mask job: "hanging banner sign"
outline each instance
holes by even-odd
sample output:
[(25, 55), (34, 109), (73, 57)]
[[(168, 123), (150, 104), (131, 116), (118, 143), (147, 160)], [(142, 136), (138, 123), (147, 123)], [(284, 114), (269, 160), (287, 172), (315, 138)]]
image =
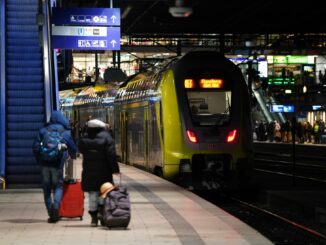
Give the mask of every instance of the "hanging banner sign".
[(120, 26), (120, 8), (60, 8), (56, 7), (52, 9), (52, 24), (57, 25), (70, 25), (91, 26)]
[(92, 50), (120, 50), (120, 27), (106, 27), (66, 26), (52, 26), (52, 48), (69, 49)]

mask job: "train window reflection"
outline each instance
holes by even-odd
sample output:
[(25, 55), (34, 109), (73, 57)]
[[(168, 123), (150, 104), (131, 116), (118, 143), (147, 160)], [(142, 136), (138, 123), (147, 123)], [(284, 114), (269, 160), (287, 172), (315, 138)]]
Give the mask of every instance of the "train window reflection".
[(231, 91), (213, 90), (211, 91), (187, 91), (188, 103), (191, 114), (192, 119), (195, 125), (202, 126), (219, 125), (223, 125), (229, 122), (230, 118), (231, 108), (231, 99), (232, 95)]

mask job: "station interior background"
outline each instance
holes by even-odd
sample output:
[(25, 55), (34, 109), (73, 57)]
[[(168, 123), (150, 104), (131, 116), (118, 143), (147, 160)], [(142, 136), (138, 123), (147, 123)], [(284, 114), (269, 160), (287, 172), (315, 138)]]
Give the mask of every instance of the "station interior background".
[[(117, 67), (129, 76), (145, 69), (163, 60), (172, 58), (194, 50), (215, 50), (224, 54), (240, 67), (245, 77), (248, 78), (248, 60), (253, 61), (257, 73), (254, 79), (256, 84), (255, 88), (262, 88), (273, 96), (273, 100), (268, 106), (274, 103), (297, 105), (296, 112), (300, 121), (307, 120), (311, 123), (319, 119), (326, 120), (324, 110), (326, 86), (325, 31), (325, 26), (318, 6), (313, 4), (303, 5), (280, 1), (252, 1), (246, 2), (230, 1), (219, 3), (217, 7), (213, 7), (211, 1), (205, 0), (192, 0), (188, 1), (178, 0), (146, 1), (142, 0), (132, 1), (109, 1), (99, 0), (94, 2), (75, 0), (67, 2), (63, 1), (59, 3), (64, 7), (115, 7), (121, 9), (121, 50), (116, 54), (110, 51), (94, 53), (73, 51), (71, 72), (65, 71), (66, 76), (62, 79), (59, 78), (59, 82), (81, 83), (86, 82), (105, 82), (105, 69), (113, 67)], [(178, 8), (183, 10), (181, 15), (177, 15), (173, 10)], [(60, 86), (65, 89), (70, 86)], [(293, 117), (289, 113), (286, 117)], [(98, 67), (98, 75), (95, 73)]]
[[(218, 2), (217, 7), (209, 0), (110, 0), (98, 0), (94, 1), (84, 0), (54, 0), (23, 2), (17, 0), (1, 1), (0, 7), (1, 13), (0, 23), (1, 27), (0, 38), (1, 57), (0, 84), (0, 176), (8, 176), (8, 182), (17, 183), (25, 182), (38, 183), (38, 167), (32, 155), (30, 144), (37, 130), (49, 117), (51, 110), (59, 108), (59, 91), (65, 91), (106, 82), (105, 71), (112, 69), (119, 70), (126, 76), (130, 75), (154, 65), (162, 59), (167, 59), (196, 50), (215, 50), (223, 54), (239, 65), (247, 79), (250, 61), (257, 72), (253, 77), (253, 93), (259, 92), (267, 98), (260, 104), (265, 105), (265, 111), (272, 105), (277, 103), (297, 105), (296, 116), (301, 120), (313, 121), (319, 119), (325, 120), (326, 89), (325, 84), (326, 25), (324, 19), (324, 9), (316, 4), (300, 4), (277, 0), (260, 1), (256, 0), (239, 2), (234, 0)], [(53, 5), (60, 7), (93, 8), (105, 8), (112, 7), (121, 9), (121, 38), (119, 51), (87, 51), (51, 49), (51, 39), (50, 10)], [(36, 22), (37, 16), (43, 16), (46, 21)], [(294, 115), (283, 113), (290, 118)], [(182, 10), (182, 17), (177, 10)]]

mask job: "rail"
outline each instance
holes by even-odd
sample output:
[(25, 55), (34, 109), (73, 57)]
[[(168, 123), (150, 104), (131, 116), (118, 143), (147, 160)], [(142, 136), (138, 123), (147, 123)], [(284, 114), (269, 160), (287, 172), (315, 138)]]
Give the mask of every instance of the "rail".
[(325, 146), (319, 145), (296, 145), (295, 155), (293, 157), (293, 145), (281, 143), (254, 143), (254, 167), (255, 171), (260, 171), (289, 176), (299, 179), (303, 179), (316, 182), (326, 183), (325, 176), (326, 178), (326, 165)]

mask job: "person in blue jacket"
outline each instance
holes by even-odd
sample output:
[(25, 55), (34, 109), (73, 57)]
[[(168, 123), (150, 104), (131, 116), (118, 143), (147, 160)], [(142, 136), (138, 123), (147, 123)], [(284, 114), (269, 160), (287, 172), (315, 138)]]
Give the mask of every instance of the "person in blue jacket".
[[(48, 221), (50, 223), (56, 223), (60, 219), (59, 215), (59, 211), (60, 203), (62, 198), (63, 190), (63, 171), (65, 160), (69, 157), (75, 160), (76, 156), (76, 152), (77, 148), (71, 134), (70, 123), (60, 111), (53, 111), (51, 115), (50, 120), (44, 127), (40, 128), (38, 134), (33, 143), (33, 151), (36, 158), (41, 167), (42, 186), (43, 190), (44, 198), (45, 205), (49, 216)], [(42, 141), (47, 133), (49, 131), (59, 131), (61, 135), (61, 142), (58, 147), (64, 149), (57, 160), (52, 161), (44, 160), (41, 155), (41, 149)]]

